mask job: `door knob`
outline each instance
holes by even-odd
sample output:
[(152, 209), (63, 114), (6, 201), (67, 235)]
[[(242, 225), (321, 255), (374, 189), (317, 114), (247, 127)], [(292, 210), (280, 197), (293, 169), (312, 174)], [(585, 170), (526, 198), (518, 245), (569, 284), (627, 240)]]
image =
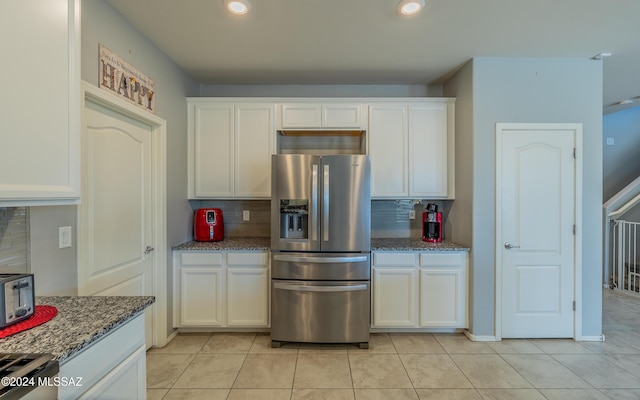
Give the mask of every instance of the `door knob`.
[(504, 247), (505, 249), (520, 248), (520, 246), (513, 245), (509, 242), (506, 242), (504, 245)]
[(153, 247), (149, 246), (147, 246), (144, 252), (144, 254), (149, 254), (150, 252), (156, 250)]

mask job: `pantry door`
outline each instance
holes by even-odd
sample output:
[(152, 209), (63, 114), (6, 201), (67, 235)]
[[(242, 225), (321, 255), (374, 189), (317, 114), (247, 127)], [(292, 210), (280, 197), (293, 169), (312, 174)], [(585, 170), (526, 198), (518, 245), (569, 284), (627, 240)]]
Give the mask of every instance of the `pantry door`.
[[(157, 223), (163, 223), (155, 219), (157, 203), (154, 187), (156, 180), (154, 144), (154, 127), (118, 111), (103, 103), (86, 100), (83, 112), (82, 147), (82, 197), (79, 209), (79, 249), (78, 290), (80, 295), (130, 296), (155, 295), (154, 280), (159, 271), (156, 265), (156, 248), (161, 243), (155, 236)], [(145, 311), (147, 348), (154, 344), (154, 305)]]
[(574, 338), (575, 312), (576, 242), (575, 238), (576, 192), (576, 154), (578, 127), (574, 124), (499, 124), (497, 131), (497, 151), (496, 266), (500, 271), (501, 285), (497, 290), (501, 290), (501, 336), (505, 338)]

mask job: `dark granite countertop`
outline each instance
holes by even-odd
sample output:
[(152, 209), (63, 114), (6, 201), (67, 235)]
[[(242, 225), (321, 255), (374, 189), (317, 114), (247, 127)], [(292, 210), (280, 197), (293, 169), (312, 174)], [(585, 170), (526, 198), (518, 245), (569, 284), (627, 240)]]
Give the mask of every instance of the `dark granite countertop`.
[(74, 355), (135, 317), (156, 301), (154, 296), (43, 296), (36, 298), (36, 305), (49, 305), (57, 308), (58, 314), (51, 320), (43, 324), (22, 332), (0, 339), (0, 353), (50, 353), (62, 364), (65, 360)]
[(221, 241), (206, 242), (191, 241), (178, 245), (172, 247), (173, 250), (213, 251), (230, 250), (249, 250), (270, 251), (270, 238), (266, 237), (228, 237)]
[(371, 240), (371, 250), (374, 251), (470, 251), (470, 248), (456, 243), (444, 240), (442, 243), (433, 243), (425, 242), (418, 238), (375, 238)]
[[(375, 238), (371, 240), (371, 251), (470, 251), (469, 247), (464, 246), (450, 241), (444, 241), (440, 243), (431, 243), (425, 242), (418, 238)], [(203, 242), (191, 241), (173, 247), (172, 250), (195, 251), (212, 251), (235, 250), (247, 250), (270, 251), (270, 239), (266, 237), (232, 237), (216, 242)]]

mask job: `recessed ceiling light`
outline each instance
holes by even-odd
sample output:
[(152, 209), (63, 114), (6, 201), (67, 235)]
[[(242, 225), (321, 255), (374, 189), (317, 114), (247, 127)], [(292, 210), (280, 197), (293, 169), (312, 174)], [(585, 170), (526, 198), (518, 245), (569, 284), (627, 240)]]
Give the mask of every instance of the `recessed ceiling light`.
[(231, 13), (241, 15), (246, 14), (250, 10), (251, 6), (248, 0), (225, 0), (225, 6)]
[(403, 0), (398, 3), (398, 9), (401, 14), (406, 15), (413, 15), (419, 13), (425, 5), (425, 0)]
[(619, 105), (625, 105), (634, 103), (635, 102), (631, 99), (624, 99), (626, 100), (622, 100), (617, 103)]

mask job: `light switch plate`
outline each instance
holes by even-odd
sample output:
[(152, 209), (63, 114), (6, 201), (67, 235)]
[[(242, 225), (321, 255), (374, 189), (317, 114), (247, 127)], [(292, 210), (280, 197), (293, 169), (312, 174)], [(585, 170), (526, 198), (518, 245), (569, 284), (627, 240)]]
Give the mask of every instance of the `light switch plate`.
[(59, 249), (66, 248), (68, 248), (72, 246), (72, 233), (71, 226), (67, 226), (63, 227), (59, 227)]
[(250, 210), (243, 210), (243, 221), (250, 221)]

